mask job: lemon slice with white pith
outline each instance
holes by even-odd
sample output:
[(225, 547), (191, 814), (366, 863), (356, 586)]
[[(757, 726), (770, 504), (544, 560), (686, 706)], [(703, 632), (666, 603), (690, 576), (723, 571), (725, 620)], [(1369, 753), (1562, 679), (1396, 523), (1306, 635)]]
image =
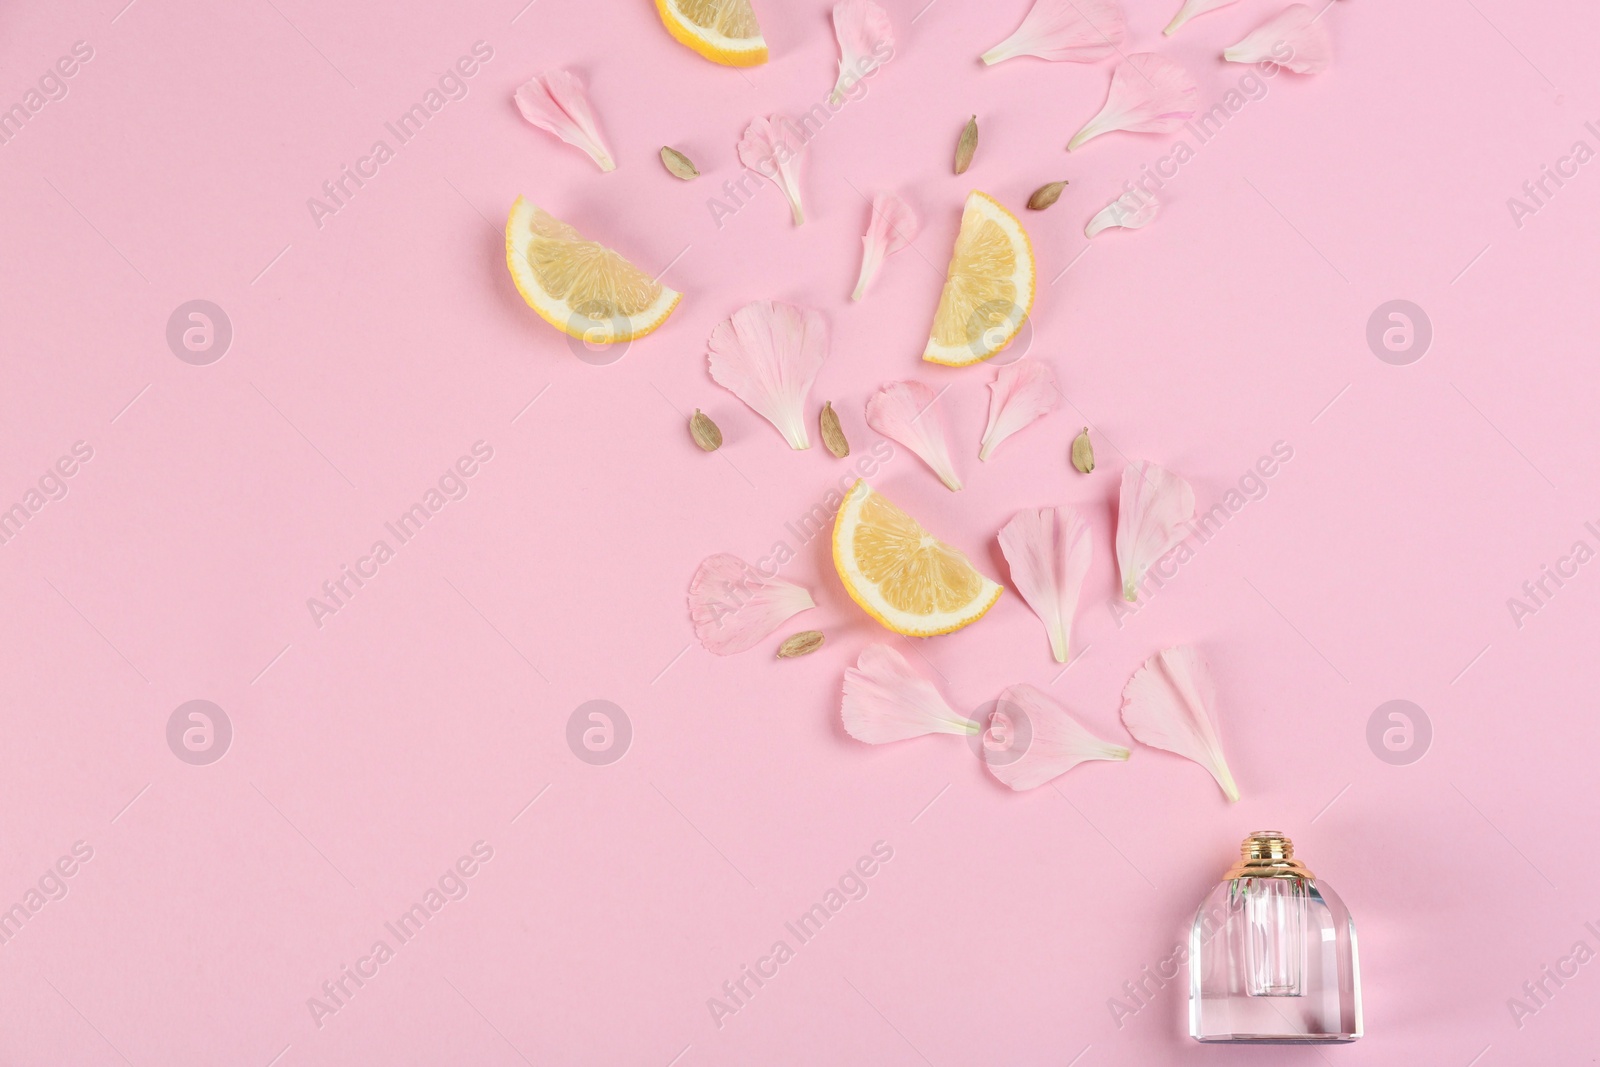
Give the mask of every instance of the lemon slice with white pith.
[(753, 66), (765, 63), (768, 58), (768, 50), (749, 0), (656, 0), (658, 12), (669, 33), (677, 40), (711, 61), (728, 66)]
[(590, 343), (607, 344), (641, 338), (658, 328), (678, 305), (681, 294), (659, 283), (615, 251), (583, 237), (574, 229), (519, 196), (510, 212), (506, 229), (506, 261), (520, 295), (539, 315), (565, 333)]
[(950, 366), (964, 366), (987, 360), (1005, 348), (1019, 333), (1031, 310), (1036, 290), (1034, 258), (1030, 241), (1018, 218), (985, 193), (973, 191), (966, 201), (960, 227), (923, 360)]
[(848, 593), (873, 618), (895, 632), (910, 636), (931, 636), (955, 631), (981, 618), (1002, 594), (1002, 587), (976, 570), (962, 552), (931, 537), (914, 518), (858, 480), (838, 509), (833, 536), (833, 562)]

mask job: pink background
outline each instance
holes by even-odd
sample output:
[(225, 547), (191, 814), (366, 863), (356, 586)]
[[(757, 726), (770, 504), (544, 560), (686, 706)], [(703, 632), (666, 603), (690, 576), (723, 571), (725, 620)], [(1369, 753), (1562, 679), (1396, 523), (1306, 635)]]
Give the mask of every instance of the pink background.
[[(80, 39), (94, 55), (0, 152), (1, 504), (10, 506), (80, 440), (94, 455), (0, 553), (5, 739), (0, 751), (0, 906), (18, 902), (80, 840), (94, 854), (0, 951), (0, 1061), (18, 1064), (1010, 1064), (1575, 1062), (1600, 1046), (1600, 963), (1589, 963), (1519, 1028), (1506, 1002), (1599, 926), (1594, 639), (1600, 563), (1590, 563), (1519, 629), (1505, 602), (1599, 523), (1595, 268), (1600, 163), (1591, 163), (1518, 227), (1505, 203), (1600, 120), (1599, 16), (1590, 4), (1466, 0), (1334, 4), (1332, 71), (1274, 78), (1168, 185), (1154, 226), (1084, 241), (1081, 225), (1176, 138), (1110, 134), (1068, 157), (1063, 144), (1101, 105), (1112, 64), (976, 63), (1019, 22), (1025, 4), (886, 0), (900, 40), (894, 60), (811, 142), (800, 230), (771, 186), (718, 229), (706, 201), (739, 172), (732, 146), (752, 116), (808, 108), (833, 86), (836, 52), (824, 0), (758, 4), (773, 60), (745, 74), (706, 63), (668, 38), (645, 0), (503, 0), (336, 8), (297, 0), (93, 0), (8, 7), (0, 27), (0, 103), (9, 106)], [(1091, 514), (1097, 553), (1076, 632), (1085, 656), (1061, 678), (1039, 623), (1012, 592), (981, 623), (911, 656), (964, 708), (1019, 680), (1045, 686), (1112, 738), (1124, 681), (1158, 647), (1196, 642), (1217, 674), (1225, 744), (1245, 798), (1231, 808), (1201, 768), (1149, 748), (1014, 796), (951, 737), (866, 748), (837, 722), (841, 672), (881, 631), (847, 600), (817, 539), (784, 571), (819, 601), (788, 628), (828, 631), (817, 655), (778, 664), (773, 646), (721, 659), (693, 644), (683, 598), (694, 565), (716, 550), (759, 559), (846, 468), (818, 447), (801, 454), (706, 375), (703, 341), (722, 317), (760, 297), (821, 307), (835, 336), (810, 409), (832, 399), (858, 453), (871, 447), (861, 405), (880, 383), (911, 376), (937, 386), (967, 490), (954, 496), (902, 451), (875, 484), (1005, 582), (993, 534), (1019, 507), (1072, 503)], [(1107, 1002), (1167, 955), (1247, 830), (1279, 826), (1352, 907), (1360, 929), (1368, 1036), (1346, 1049), (1229, 1050), (1189, 1042), (1181, 977), (1119, 1026)], [(1071, 406), (976, 462), (992, 367), (950, 372), (918, 361), (965, 195), (980, 187), (1013, 208), (1052, 178), (1072, 181), (1058, 206), (1026, 216), (1041, 271), (1030, 354), (1054, 365)], [(503, 264), (501, 221), (521, 192), (687, 294), (667, 326), (604, 367), (585, 363), (519, 300)], [(1112, 619), (1114, 495), (1125, 457), (1156, 459), (1189, 476), (1205, 509), (1280, 440), (1294, 459), (1133, 618)], [(1156, 50), (1190, 67), (1207, 107), (1247, 72), (1216, 57), (1278, 7), (1248, 0), (1161, 37), (1176, 0), (1128, 0), (1130, 51)], [(469, 486), (320, 629), (305, 604), (480, 439), (494, 450)], [(714, 1025), (707, 1004), (880, 839), (894, 859), (736, 1015)], [(480, 40), (494, 58), (320, 230), (305, 204)], [(509, 102), (517, 83), (555, 64), (583, 74), (620, 167), (613, 174), (523, 123)], [(452, 901), (319, 1028), (307, 1003), (479, 840), (494, 852)], [(871, 193), (899, 189), (926, 223), (863, 304), (849, 303)], [(568, 715), (591, 698), (616, 702), (633, 722), (632, 749), (609, 767), (581, 763), (565, 742)], [(1396, 297), (1422, 305), (1436, 336), (1421, 362), (1391, 367), (1367, 348), (1367, 317)], [(219, 363), (186, 365), (164, 341), (172, 309), (199, 297), (224, 307), (236, 336)], [(191, 767), (166, 746), (168, 716), (192, 698), (225, 708), (235, 736), (220, 762)], [(1381, 762), (1365, 740), (1374, 708), (1403, 697), (1432, 718), (1433, 748), (1408, 767)], [(720, 457), (697, 452), (683, 422), (700, 406), (727, 434)], [(959, 127), (976, 111), (983, 141), (968, 175), (948, 173)], [(1067, 441), (1092, 424), (1102, 465), (1087, 478), (1067, 467)], [(654, 158), (664, 142), (689, 153), (705, 176), (680, 184)]]

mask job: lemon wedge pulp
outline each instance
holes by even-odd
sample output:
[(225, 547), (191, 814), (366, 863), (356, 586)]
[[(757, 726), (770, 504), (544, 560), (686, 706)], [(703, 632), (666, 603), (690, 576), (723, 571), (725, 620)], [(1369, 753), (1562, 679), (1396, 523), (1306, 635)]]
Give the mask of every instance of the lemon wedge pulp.
[(749, 0), (655, 0), (658, 12), (669, 33), (677, 40), (709, 60), (727, 66), (755, 66), (767, 62), (768, 51)]
[(955, 631), (981, 618), (999, 598), (1003, 588), (977, 571), (962, 552), (933, 538), (912, 517), (858, 479), (838, 509), (833, 535), (833, 562), (848, 593), (869, 615), (894, 632), (910, 636), (931, 636)]
[(617, 253), (596, 242), (584, 239), (574, 228), (558, 220), (520, 196), (512, 206), (506, 228), (506, 261), (520, 295), (542, 318), (568, 334), (590, 343), (607, 344), (632, 340), (647, 335), (660, 326), (678, 304), (681, 294), (664, 286)]
[(1035, 266), (1031, 243), (1018, 218), (987, 194), (973, 190), (966, 201), (947, 276), (923, 358), (929, 362), (962, 367), (987, 360), (1006, 347), (1017, 336), (1031, 311), (1036, 289)]

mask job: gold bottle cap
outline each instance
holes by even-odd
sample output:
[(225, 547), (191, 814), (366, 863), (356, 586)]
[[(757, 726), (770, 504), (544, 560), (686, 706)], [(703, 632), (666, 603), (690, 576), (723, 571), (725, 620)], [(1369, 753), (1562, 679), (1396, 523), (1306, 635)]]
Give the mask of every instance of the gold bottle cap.
[(1302, 862), (1294, 858), (1293, 843), (1285, 834), (1274, 830), (1253, 831), (1243, 841), (1240, 849), (1241, 857), (1225, 874), (1224, 881), (1247, 877), (1295, 877), (1310, 879), (1315, 876)]

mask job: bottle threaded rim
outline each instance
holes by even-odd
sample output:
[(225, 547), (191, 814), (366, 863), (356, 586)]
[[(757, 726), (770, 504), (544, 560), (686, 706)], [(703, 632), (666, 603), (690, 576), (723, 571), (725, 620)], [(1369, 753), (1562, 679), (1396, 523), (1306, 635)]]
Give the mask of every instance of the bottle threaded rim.
[(1294, 858), (1293, 840), (1278, 830), (1260, 830), (1253, 832), (1242, 841), (1241, 848), (1241, 857), (1248, 861), (1281, 859), (1285, 860)]
[(1286, 834), (1276, 830), (1258, 830), (1250, 833), (1241, 843), (1239, 859), (1225, 875), (1225, 880), (1249, 877), (1288, 877), (1313, 878), (1312, 872), (1299, 860), (1295, 858), (1293, 842)]

